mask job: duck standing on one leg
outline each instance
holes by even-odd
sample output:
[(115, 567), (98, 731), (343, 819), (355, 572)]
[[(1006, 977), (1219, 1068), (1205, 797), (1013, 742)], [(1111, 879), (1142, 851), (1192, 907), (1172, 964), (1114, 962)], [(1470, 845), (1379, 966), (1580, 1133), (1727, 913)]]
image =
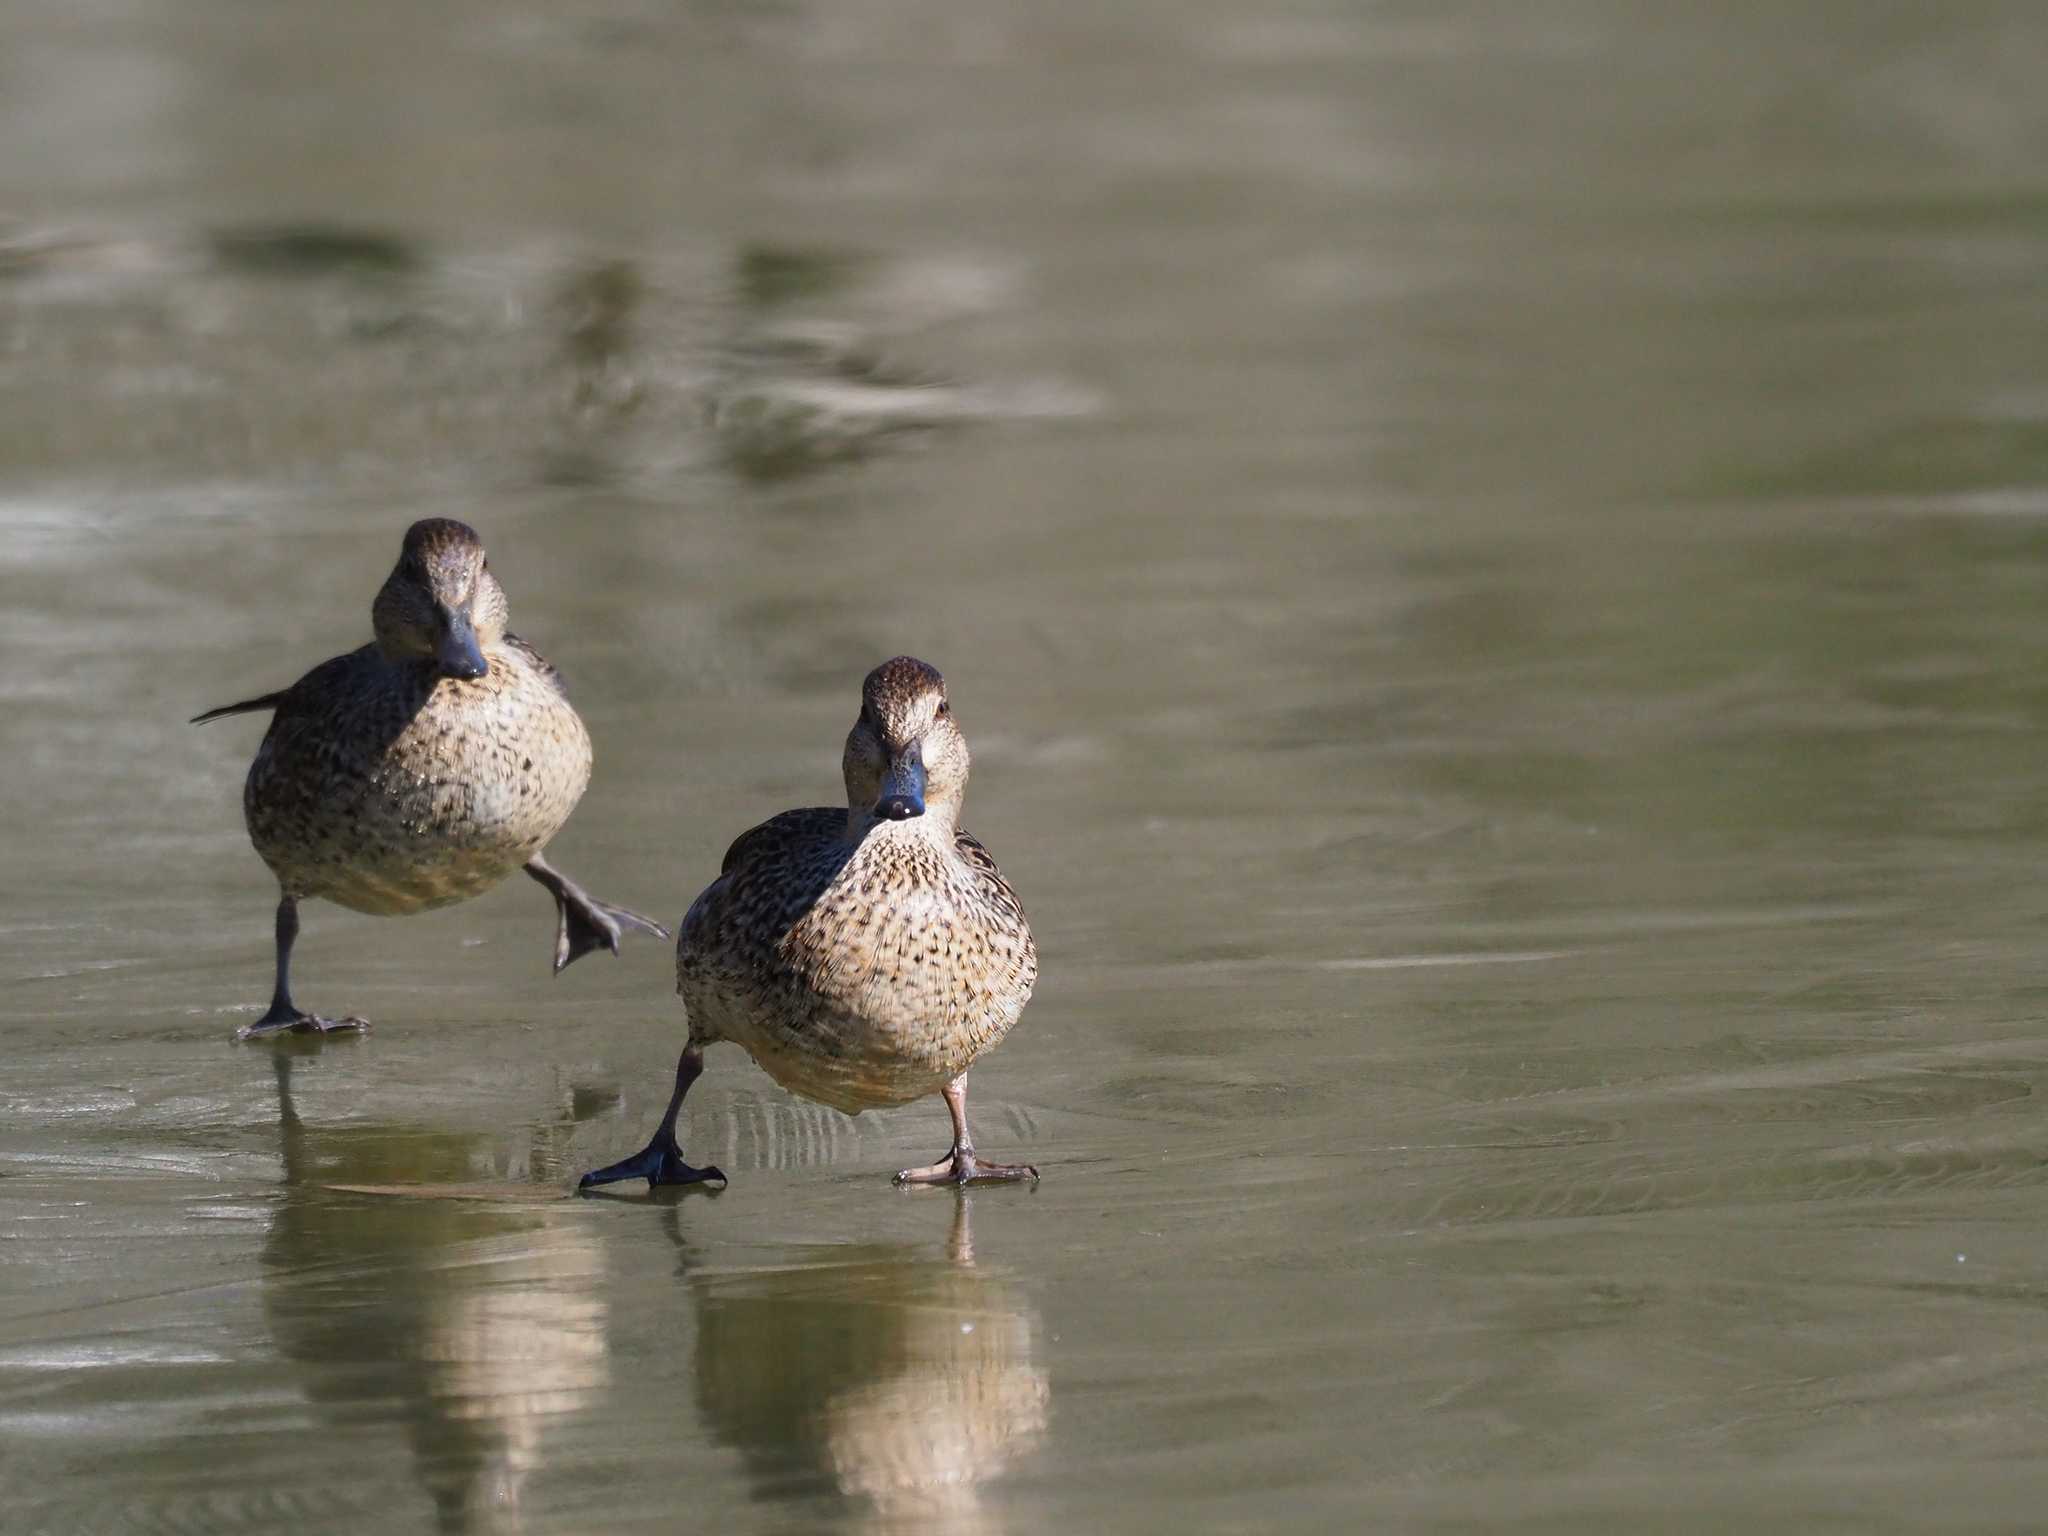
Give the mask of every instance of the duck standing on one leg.
[(675, 1137), (675, 1121), (688, 1087), (702, 1071), (702, 1048), (719, 1040), (740, 1044), (782, 1087), (850, 1114), (942, 1093), (952, 1116), (953, 1146), (938, 1163), (897, 1174), (899, 1184), (1038, 1178), (1035, 1167), (984, 1162), (976, 1153), (965, 1121), (966, 1073), (976, 1059), (1006, 1036), (1029, 1000), (1038, 971), (1035, 947), (1022, 907), (983, 846), (957, 825), (971, 758), (937, 670), (900, 656), (877, 667), (864, 681), (862, 711), (847, 738), (843, 761), (848, 807), (789, 810), (742, 835), (726, 853), (721, 874), (691, 906), (678, 935), (678, 983), (690, 1024), (671, 1100), (651, 1143), (637, 1155), (584, 1175), (583, 1187), (642, 1177), (652, 1186), (725, 1179), (719, 1169), (688, 1166)]
[(547, 863), (540, 852), (565, 823), (590, 780), (590, 740), (552, 665), (506, 628), (508, 604), (475, 531), (459, 521), (429, 518), (408, 529), (399, 561), (372, 605), (375, 642), (318, 666), (289, 689), (205, 712), (194, 724), (241, 712), (275, 711), (244, 785), (244, 811), (253, 845), (278, 878), (275, 988), (267, 1014), (237, 1037), (364, 1028), (364, 1020), (316, 1018), (293, 1005), (287, 980), (300, 900), (317, 897), (376, 915), (405, 915), (480, 895), (519, 868), (553, 893), (560, 913), (555, 972), (598, 946), (616, 953), (622, 928), (635, 928), (666, 939), (667, 930), (634, 912), (598, 901)]

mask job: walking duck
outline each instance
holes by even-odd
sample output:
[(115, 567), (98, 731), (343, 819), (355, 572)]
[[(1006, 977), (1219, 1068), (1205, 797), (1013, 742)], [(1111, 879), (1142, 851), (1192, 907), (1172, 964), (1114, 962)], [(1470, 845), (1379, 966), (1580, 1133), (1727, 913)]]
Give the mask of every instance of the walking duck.
[(666, 929), (639, 914), (597, 900), (546, 862), (541, 851), (565, 823), (590, 780), (592, 745), (555, 669), (526, 642), (507, 632), (508, 604), (474, 529), (451, 519), (427, 519), (408, 529), (399, 560), (373, 603), (374, 642), (316, 667), (288, 689), (207, 711), (194, 724), (244, 712), (272, 711), (274, 717), (245, 780), (244, 813), (253, 845), (278, 879), (275, 986), (268, 1011), (237, 1038), (365, 1028), (361, 1018), (323, 1019), (294, 1005), (288, 970), (302, 901), (316, 896), (371, 915), (405, 915), (463, 901), (522, 869), (554, 895), (559, 915), (555, 973), (598, 946), (616, 953), (622, 929), (668, 937)]
[(983, 845), (957, 826), (971, 759), (939, 673), (921, 660), (898, 656), (871, 671), (842, 757), (847, 807), (788, 810), (740, 836), (725, 855), (720, 876), (698, 897), (679, 926), (678, 983), (690, 1026), (670, 1102), (652, 1141), (640, 1153), (584, 1175), (583, 1188), (644, 1176), (651, 1186), (725, 1180), (718, 1168), (687, 1165), (675, 1135), (676, 1116), (712, 1042), (738, 1043), (780, 1086), (850, 1114), (940, 1093), (952, 1114), (952, 1146), (939, 1162), (896, 1174), (898, 1183), (947, 1183), (1039, 1177), (1034, 1166), (991, 1163), (977, 1156), (966, 1122), (966, 1075), (971, 1064), (1009, 1032), (1029, 1000), (1038, 973), (1035, 947), (1022, 907)]

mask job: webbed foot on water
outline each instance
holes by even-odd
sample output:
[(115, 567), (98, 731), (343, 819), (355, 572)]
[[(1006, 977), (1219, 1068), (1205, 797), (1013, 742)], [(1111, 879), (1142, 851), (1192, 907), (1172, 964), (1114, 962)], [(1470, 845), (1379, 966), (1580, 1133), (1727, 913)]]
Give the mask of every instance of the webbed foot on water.
[(572, 885), (557, 896), (560, 919), (554, 962), (556, 975), (584, 954), (602, 948), (617, 956), (620, 937), (626, 929), (635, 929), (665, 941), (671, 936), (665, 927), (637, 913), (594, 899)]
[(283, 1013), (274, 1008), (260, 1020), (237, 1029), (235, 1037), (239, 1043), (275, 1037), (284, 1034), (306, 1034), (365, 1033), (370, 1030), (369, 1021), (357, 1016), (329, 1019), (294, 1009)]
[(987, 1162), (976, 1156), (971, 1147), (956, 1146), (945, 1159), (927, 1166), (899, 1171), (894, 1177), (895, 1184), (948, 1184), (961, 1185), (982, 1181), (1019, 1181), (1027, 1178), (1035, 1182), (1040, 1178), (1038, 1168), (1028, 1164), (1009, 1165)]
[(694, 1167), (684, 1161), (680, 1147), (671, 1139), (658, 1138), (639, 1153), (583, 1175), (577, 1187), (584, 1189), (636, 1178), (646, 1178), (650, 1188), (712, 1182), (724, 1187), (728, 1182), (725, 1175), (716, 1166)]

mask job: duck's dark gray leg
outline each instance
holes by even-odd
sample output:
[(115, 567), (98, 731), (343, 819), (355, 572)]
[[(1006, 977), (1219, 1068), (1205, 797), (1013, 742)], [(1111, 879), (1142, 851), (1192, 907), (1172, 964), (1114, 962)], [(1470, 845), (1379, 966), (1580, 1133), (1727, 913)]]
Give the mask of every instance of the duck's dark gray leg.
[(550, 891), (558, 904), (559, 924), (553, 971), (557, 974), (581, 956), (597, 948), (606, 948), (616, 956), (623, 928), (635, 928), (664, 940), (671, 936), (664, 927), (632, 911), (596, 900), (569, 878), (553, 868), (538, 853), (524, 866), (525, 872)]
[(694, 1167), (685, 1162), (675, 1135), (675, 1124), (686, 1093), (703, 1069), (702, 1048), (693, 1040), (679, 1056), (674, 1089), (664, 1116), (649, 1146), (633, 1156), (581, 1176), (580, 1189), (636, 1178), (646, 1178), (651, 1189), (658, 1185), (684, 1185), (708, 1181), (726, 1184), (726, 1177), (716, 1166)]
[(902, 1184), (948, 1183), (964, 1184), (976, 1181), (1039, 1179), (1039, 1171), (1030, 1164), (1005, 1165), (988, 1162), (976, 1157), (967, 1125), (965, 1108), (966, 1076), (964, 1072), (945, 1086), (942, 1093), (950, 1112), (953, 1126), (953, 1144), (947, 1156), (935, 1164), (901, 1171), (895, 1175), (895, 1183)]
[(273, 995), (268, 1011), (261, 1019), (236, 1031), (236, 1039), (246, 1041), (288, 1032), (303, 1033), (326, 1033), (368, 1030), (367, 1020), (353, 1016), (337, 1020), (321, 1018), (296, 1008), (289, 995), (289, 958), (299, 930), (295, 897), (283, 895), (277, 909), (275, 926), (276, 965)]

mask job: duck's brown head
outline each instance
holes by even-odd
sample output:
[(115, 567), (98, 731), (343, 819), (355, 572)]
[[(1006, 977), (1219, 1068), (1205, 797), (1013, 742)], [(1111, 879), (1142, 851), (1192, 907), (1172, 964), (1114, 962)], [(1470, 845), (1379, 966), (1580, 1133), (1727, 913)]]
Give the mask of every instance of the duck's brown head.
[(963, 735), (954, 720), (941, 673), (921, 660), (901, 655), (876, 667), (864, 681), (861, 713), (848, 736), (842, 764), (850, 809), (898, 822), (938, 811), (950, 821), (957, 818), (972, 761)]
[(379, 648), (392, 661), (430, 661), (443, 676), (469, 681), (484, 677), (490, 668), (484, 651), (503, 639), (509, 611), (504, 591), (489, 570), (482, 542), (474, 530), (458, 520), (436, 518), (418, 521), (407, 531), (399, 560), (373, 603), (373, 622)]

